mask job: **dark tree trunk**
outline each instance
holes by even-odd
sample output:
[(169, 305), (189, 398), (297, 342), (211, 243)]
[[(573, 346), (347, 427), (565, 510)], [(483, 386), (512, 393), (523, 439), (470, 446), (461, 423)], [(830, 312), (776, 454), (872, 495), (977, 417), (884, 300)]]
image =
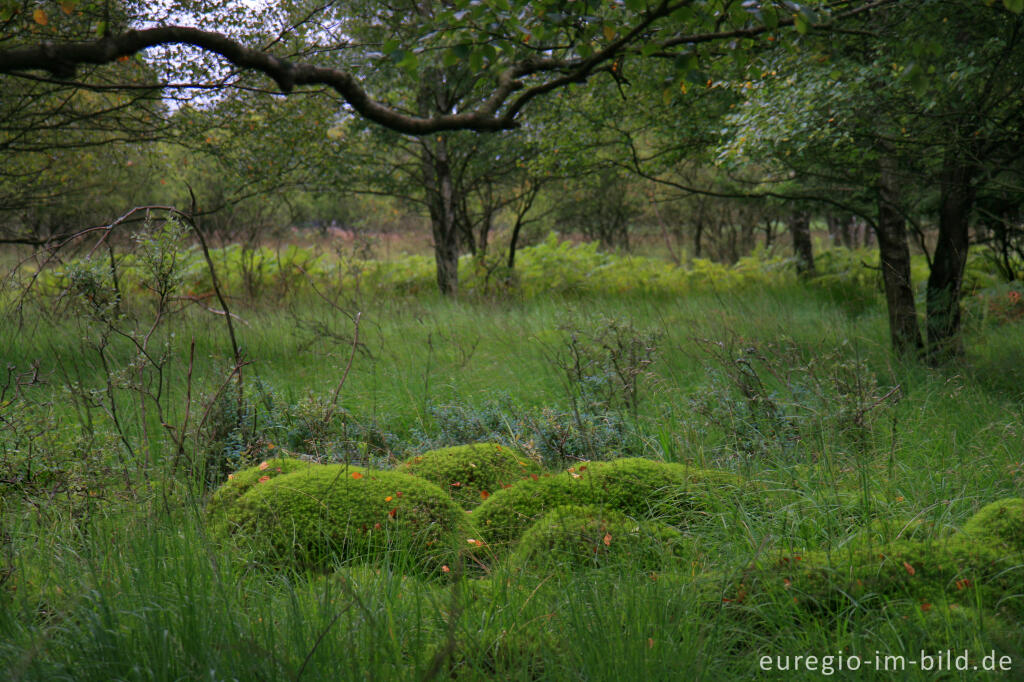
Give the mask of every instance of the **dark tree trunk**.
[(810, 228), (810, 215), (804, 212), (799, 212), (792, 215), (790, 221), (790, 229), (792, 236), (794, 253), (796, 260), (796, 267), (798, 276), (806, 278), (816, 275), (815, 269)]
[(960, 297), (969, 243), (969, 220), (976, 192), (972, 184), (976, 170), (960, 155), (952, 153), (946, 158), (940, 180), (941, 193), (938, 236), (927, 286), (926, 321), (928, 358), (933, 365), (962, 354)]
[(890, 159), (882, 159), (878, 203), (878, 217), (876, 229), (887, 306), (892, 347), (900, 355), (919, 354), (923, 347), (922, 337), (919, 329), (911, 280), (911, 264), (905, 219), (898, 209), (899, 191), (895, 174)]
[(455, 187), (444, 138), (440, 137), (435, 144), (424, 144), (424, 172), (432, 229), (438, 285), (443, 296), (456, 296), (458, 289), (459, 227)]
[(530, 186), (522, 198), (522, 202), (518, 207), (516, 213), (516, 217), (510, 240), (508, 255), (507, 266), (509, 270), (513, 270), (515, 265), (515, 258), (519, 237), (526, 215), (530, 210), (539, 192), (540, 184), (536, 182), (531, 182)]

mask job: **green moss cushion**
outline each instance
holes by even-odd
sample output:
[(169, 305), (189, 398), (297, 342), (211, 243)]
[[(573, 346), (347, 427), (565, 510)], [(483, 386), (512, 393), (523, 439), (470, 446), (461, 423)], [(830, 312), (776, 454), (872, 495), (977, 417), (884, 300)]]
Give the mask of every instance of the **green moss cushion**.
[(385, 551), (402, 550), (396, 556), (408, 564), (433, 570), (432, 563), (445, 562), (460, 536), (465, 534), (465, 514), (443, 490), (428, 481), (397, 471), (377, 471), (342, 465), (319, 465), (275, 477), (253, 486), (223, 511), (223, 522), (212, 528), (253, 549), (261, 559), (305, 567), (324, 567), (335, 561), (383, 559)]
[(752, 567), (725, 581), (724, 599), (737, 602), (785, 597), (814, 609), (835, 610), (848, 607), (853, 599), (863, 603), (881, 598), (903, 600), (929, 609), (934, 605), (980, 606), (1018, 621), (1024, 618), (1024, 552), (1019, 543), (1019, 500), (1004, 500), (985, 507), (966, 524), (963, 531), (952, 535), (917, 541), (898, 540), (871, 547), (859, 542), (829, 554), (817, 551), (795, 556), (785, 556)]
[(214, 492), (206, 508), (209, 521), (213, 526), (222, 523), (225, 510), (253, 487), (280, 476), (298, 471), (320, 466), (312, 462), (291, 458), (281, 458), (267, 460), (256, 466), (230, 474), (227, 481)]
[(1008, 498), (988, 504), (976, 513), (965, 525), (963, 529), (964, 533), (986, 544), (992, 544), (1009, 552), (1015, 551), (1024, 555), (1024, 498)]
[(693, 469), (683, 465), (660, 462), (639, 458), (627, 458), (606, 462), (587, 463), (557, 475), (544, 475), (519, 482), (492, 495), (472, 512), (474, 522), (491, 544), (509, 543), (518, 538), (526, 527), (549, 510), (566, 505), (594, 505), (616, 510), (634, 518), (658, 518), (671, 524), (683, 524), (708, 507), (710, 496), (730, 494), (742, 484), (739, 478), (726, 472)]
[(529, 476), (540, 472), (540, 467), (514, 449), (497, 444), (486, 443), (450, 447), (431, 451), (410, 458), (401, 464), (398, 469), (427, 479), (449, 492), (459, 505), (466, 509), (474, 508), (491, 494)]
[(513, 564), (524, 568), (583, 567), (596, 567), (618, 562), (627, 563), (638, 570), (649, 571), (662, 567), (668, 559), (686, 554), (683, 537), (680, 532), (659, 521), (637, 521), (618, 511), (594, 506), (563, 506), (552, 510), (530, 525), (523, 535), (512, 558)]

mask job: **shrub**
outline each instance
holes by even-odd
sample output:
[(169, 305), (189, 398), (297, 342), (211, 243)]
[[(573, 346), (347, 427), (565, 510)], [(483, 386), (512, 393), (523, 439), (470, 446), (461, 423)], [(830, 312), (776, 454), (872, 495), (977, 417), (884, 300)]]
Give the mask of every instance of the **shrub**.
[(569, 504), (595, 505), (615, 510), (637, 518), (660, 518), (671, 524), (685, 524), (697, 512), (708, 508), (709, 496), (740, 485), (740, 479), (726, 472), (693, 469), (681, 464), (657, 462), (640, 458), (626, 458), (605, 462), (585, 463), (559, 474), (532, 477), (494, 494), (473, 512), (474, 520), (490, 543), (507, 543), (517, 538), (529, 524), (551, 509)]
[(463, 508), (473, 508), (493, 492), (506, 487), (532, 473), (539, 473), (539, 466), (512, 448), (491, 443), (449, 447), (431, 451), (409, 458), (399, 466), (398, 470), (424, 478), (450, 492), (453, 499)]
[(586, 566), (597, 567), (620, 561), (642, 571), (649, 571), (661, 566), (667, 557), (684, 555), (683, 535), (661, 521), (637, 521), (617, 511), (594, 506), (577, 506), (569, 505), (555, 508), (533, 523), (524, 533), (513, 556), (513, 564), (525, 567), (551, 567), (556, 566), (579, 567)]
[(376, 471), (342, 465), (316, 465), (288, 474), (280, 475), (253, 486), (224, 510), (224, 521), (215, 528), (232, 536), (234, 540), (249, 546), (259, 558), (278, 564), (292, 564), (298, 567), (322, 568), (333, 561), (370, 560), (383, 556), (382, 552), (397, 549), (406, 552), (409, 563), (421, 568), (435, 559), (444, 559), (454, 546), (456, 532), (465, 528), (465, 515), (445, 492), (429, 481), (396, 471)]

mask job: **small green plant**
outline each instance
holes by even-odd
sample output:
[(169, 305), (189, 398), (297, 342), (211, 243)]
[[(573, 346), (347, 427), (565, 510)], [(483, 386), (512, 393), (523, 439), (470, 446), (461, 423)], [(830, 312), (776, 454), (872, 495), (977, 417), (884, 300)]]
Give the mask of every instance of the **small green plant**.
[(552, 358), (564, 378), (566, 391), (575, 412), (599, 413), (620, 410), (630, 415), (636, 421), (642, 399), (641, 384), (652, 376), (649, 368), (656, 356), (659, 336), (656, 332), (639, 330), (630, 320), (600, 316), (588, 329), (570, 326), (562, 328), (565, 335), (564, 348)]
[(788, 339), (766, 344), (731, 336), (725, 341), (702, 339), (697, 341), (704, 354), (710, 385), (690, 398), (693, 410), (704, 418), (706, 426), (724, 435), (725, 452), (783, 463), (818, 461), (824, 453), (844, 449), (861, 455), (868, 447), (874, 423), (897, 403), (901, 395), (900, 386), (883, 386), (865, 362), (846, 346), (815, 353)]

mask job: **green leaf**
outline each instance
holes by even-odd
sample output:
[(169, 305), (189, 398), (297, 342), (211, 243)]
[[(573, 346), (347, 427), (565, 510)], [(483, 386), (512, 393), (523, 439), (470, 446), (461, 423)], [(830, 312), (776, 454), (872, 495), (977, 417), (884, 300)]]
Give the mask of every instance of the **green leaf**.
[(802, 34), (806, 34), (809, 29), (809, 24), (807, 20), (803, 14), (798, 13), (793, 15), (794, 26), (798, 33)]
[(771, 30), (775, 30), (778, 26), (779, 20), (778, 15), (775, 9), (771, 7), (763, 7), (762, 14), (764, 25)]
[(1024, 0), (1003, 0), (1005, 7), (1010, 11), (1014, 13), (1019, 14), (1024, 10)]
[(675, 61), (675, 68), (677, 72), (682, 73), (699, 69), (699, 61), (697, 55), (691, 52), (692, 53), (683, 53), (676, 56)]

